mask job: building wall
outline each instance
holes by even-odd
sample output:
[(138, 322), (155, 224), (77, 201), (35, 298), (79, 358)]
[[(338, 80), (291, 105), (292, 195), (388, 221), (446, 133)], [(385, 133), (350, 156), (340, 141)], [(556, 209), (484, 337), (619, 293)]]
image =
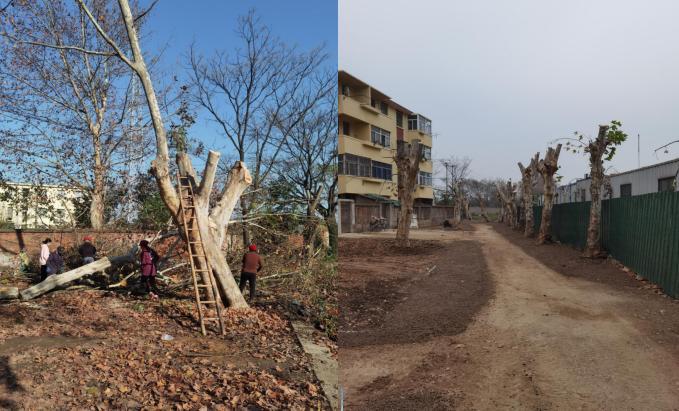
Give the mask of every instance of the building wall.
[[(366, 177), (339, 175), (339, 194), (372, 194), (384, 196), (391, 199), (397, 199), (396, 184), (396, 165), (393, 159), (399, 134), (402, 134), (405, 141), (420, 140), (422, 144), (432, 148), (432, 136), (415, 130), (408, 130), (408, 116), (410, 112), (405, 109), (400, 109), (403, 113), (402, 131), (399, 132), (397, 124), (397, 107), (390, 105), (391, 99), (380, 92), (367, 85), (362, 85), (361, 80), (351, 79), (341, 71), (338, 77), (339, 97), (338, 113), (339, 117), (339, 131), (338, 154), (350, 154), (370, 158), (371, 160), (392, 165), (392, 177), (391, 181)], [(375, 126), (390, 132), (390, 147), (385, 147), (371, 142), (371, 126)], [(416, 198), (424, 198), (433, 199), (433, 190), (431, 186), (419, 186), (415, 194)], [(420, 171), (433, 173), (433, 163), (430, 158), (420, 164)], [(387, 105), (387, 115), (371, 105), (373, 99), (377, 101), (385, 101)], [(347, 86), (350, 91), (350, 97), (342, 94), (342, 86)], [(349, 123), (348, 134), (345, 134), (344, 123)]]
[[(658, 192), (658, 180), (665, 178), (674, 178), (679, 168), (679, 159), (678, 159), (626, 172), (615, 174), (610, 177), (613, 191), (613, 198), (620, 198), (620, 186), (624, 184), (631, 184), (631, 195), (634, 196)], [(557, 189), (558, 196), (555, 202), (558, 204), (583, 201), (591, 201), (591, 196), (589, 190), (591, 183), (590, 179), (586, 178), (567, 185), (561, 186)]]
[(0, 187), (0, 222), (7, 226), (27, 228), (74, 227), (75, 223), (75, 208), (74, 201), (82, 195), (78, 190), (64, 186), (49, 185), (39, 186), (27, 184), (9, 183), (4, 187)]
[[(386, 95), (341, 70), (338, 76), (338, 123), (339, 127), (338, 154), (350, 154), (367, 158), (374, 162), (390, 164), (392, 177), (389, 181), (381, 178), (338, 174), (338, 191), (340, 199), (357, 202), (344, 204), (345, 228), (342, 229), (341, 218), (342, 210), (338, 210), (338, 222), (341, 232), (347, 232), (347, 221), (352, 220), (353, 231), (365, 230), (365, 220), (379, 211), (381, 217), (393, 220), (394, 216), (389, 213), (388, 208), (373, 200), (369, 200), (369, 205), (359, 199), (360, 195), (379, 195), (387, 200), (397, 200), (397, 169), (394, 159), (398, 138), (409, 142), (418, 139), (423, 144), (432, 148), (432, 136), (416, 130), (408, 130), (408, 116), (412, 112), (395, 103)], [(389, 148), (372, 142), (371, 133), (373, 125), (389, 132), (390, 136)], [(433, 187), (429, 185), (417, 185), (414, 195), (416, 200), (426, 200), (430, 205), (433, 199)], [(433, 163), (430, 158), (421, 162), (419, 171), (433, 174)], [(397, 124), (397, 110), (403, 113), (401, 128)], [(383, 101), (387, 104), (386, 115), (381, 109), (378, 104)], [(349, 87), (349, 96), (343, 94), (343, 87)], [(371, 105), (372, 99), (377, 102), (378, 108)]]

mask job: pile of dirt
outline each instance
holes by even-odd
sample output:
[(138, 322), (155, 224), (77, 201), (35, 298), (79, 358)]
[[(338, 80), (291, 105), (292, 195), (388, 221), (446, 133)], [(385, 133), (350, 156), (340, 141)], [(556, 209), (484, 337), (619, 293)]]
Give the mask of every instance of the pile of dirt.
[(138, 408), (209, 409), (255, 408), (276, 409), (292, 407), (309, 409), (327, 405), (309, 363), (288, 322), (275, 313), (261, 309), (229, 310), (226, 314), (226, 336), (200, 336), (194, 317), (194, 302), (189, 299), (145, 300), (102, 291), (55, 292), (32, 302), (0, 305), (0, 386), (0, 407), (33, 409), (60, 408), (134, 409)]
[(342, 238), (339, 242), (339, 253), (342, 262), (354, 257), (373, 256), (379, 257), (398, 256), (429, 255), (442, 248), (441, 243), (437, 241), (421, 240), (411, 240), (411, 247), (404, 247), (398, 244), (395, 239), (379, 238), (365, 238)]

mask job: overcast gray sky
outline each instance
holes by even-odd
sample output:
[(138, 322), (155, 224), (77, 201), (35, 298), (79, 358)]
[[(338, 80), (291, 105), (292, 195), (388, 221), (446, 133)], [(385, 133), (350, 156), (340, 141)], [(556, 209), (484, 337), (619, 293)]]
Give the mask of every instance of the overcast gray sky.
[[(478, 177), (519, 177), (517, 161), (527, 162), (535, 151), (543, 152), (552, 139), (571, 135), (576, 130), (595, 136), (598, 124), (620, 119), (630, 137), (611, 163), (619, 172), (637, 167), (637, 133), (641, 135), (641, 166), (679, 157), (679, 143), (655, 157), (652, 150), (672, 140), (679, 139), (679, 1), (665, 0), (640, 1), (618, 0), (574, 1), (518, 0), (511, 1), (407, 0), (339, 0), (339, 67), (375, 86), (403, 105), (432, 119), (435, 135), (433, 157), (467, 156), (472, 159), (472, 173)], [(560, 173), (566, 182), (585, 173), (589, 167), (583, 155), (562, 152)]]

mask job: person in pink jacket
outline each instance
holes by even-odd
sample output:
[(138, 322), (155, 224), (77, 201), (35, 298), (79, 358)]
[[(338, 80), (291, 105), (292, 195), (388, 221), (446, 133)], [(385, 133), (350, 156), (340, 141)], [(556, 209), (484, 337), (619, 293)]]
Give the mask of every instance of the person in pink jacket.
[(40, 272), (40, 282), (44, 281), (48, 275), (47, 266), (47, 262), (50, 256), (50, 252), (49, 245), (51, 242), (51, 238), (47, 238), (41, 243), (41, 248), (39, 260), (41, 269)]
[(149, 246), (149, 242), (146, 240), (142, 240), (139, 245), (141, 249), (139, 257), (140, 261), (142, 280), (143, 280), (146, 292), (153, 298), (157, 298), (157, 292), (158, 292), (155, 280), (157, 269), (156, 265), (159, 258), (158, 254)]

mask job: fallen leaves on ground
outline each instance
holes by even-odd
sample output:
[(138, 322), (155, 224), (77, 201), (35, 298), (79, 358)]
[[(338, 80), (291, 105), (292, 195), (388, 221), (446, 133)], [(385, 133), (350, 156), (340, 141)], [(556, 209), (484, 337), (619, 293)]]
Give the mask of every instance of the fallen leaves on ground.
[[(153, 301), (102, 291), (54, 292), (29, 304), (16, 302), (0, 306), (0, 359), (7, 359), (5, 368), (0, 361), (0, 380), (17, 382), (11, 388), (8, 383), (0, 386), (0, 403), (10, 408), (40, 409), (44, 408), (115, 409), (167, 408), (176, 409), (315, 409), (326, 406), (309, 361), (296, 341), (288, 322), (274, 312), (260, 309), (229, 310), (225, 312), (225, 336), (214, 333), (202, 338), (193, 316), (196, 306), (190, 298)], [(162, 334), (172, 335), (172, 341), (162, 341)]]

